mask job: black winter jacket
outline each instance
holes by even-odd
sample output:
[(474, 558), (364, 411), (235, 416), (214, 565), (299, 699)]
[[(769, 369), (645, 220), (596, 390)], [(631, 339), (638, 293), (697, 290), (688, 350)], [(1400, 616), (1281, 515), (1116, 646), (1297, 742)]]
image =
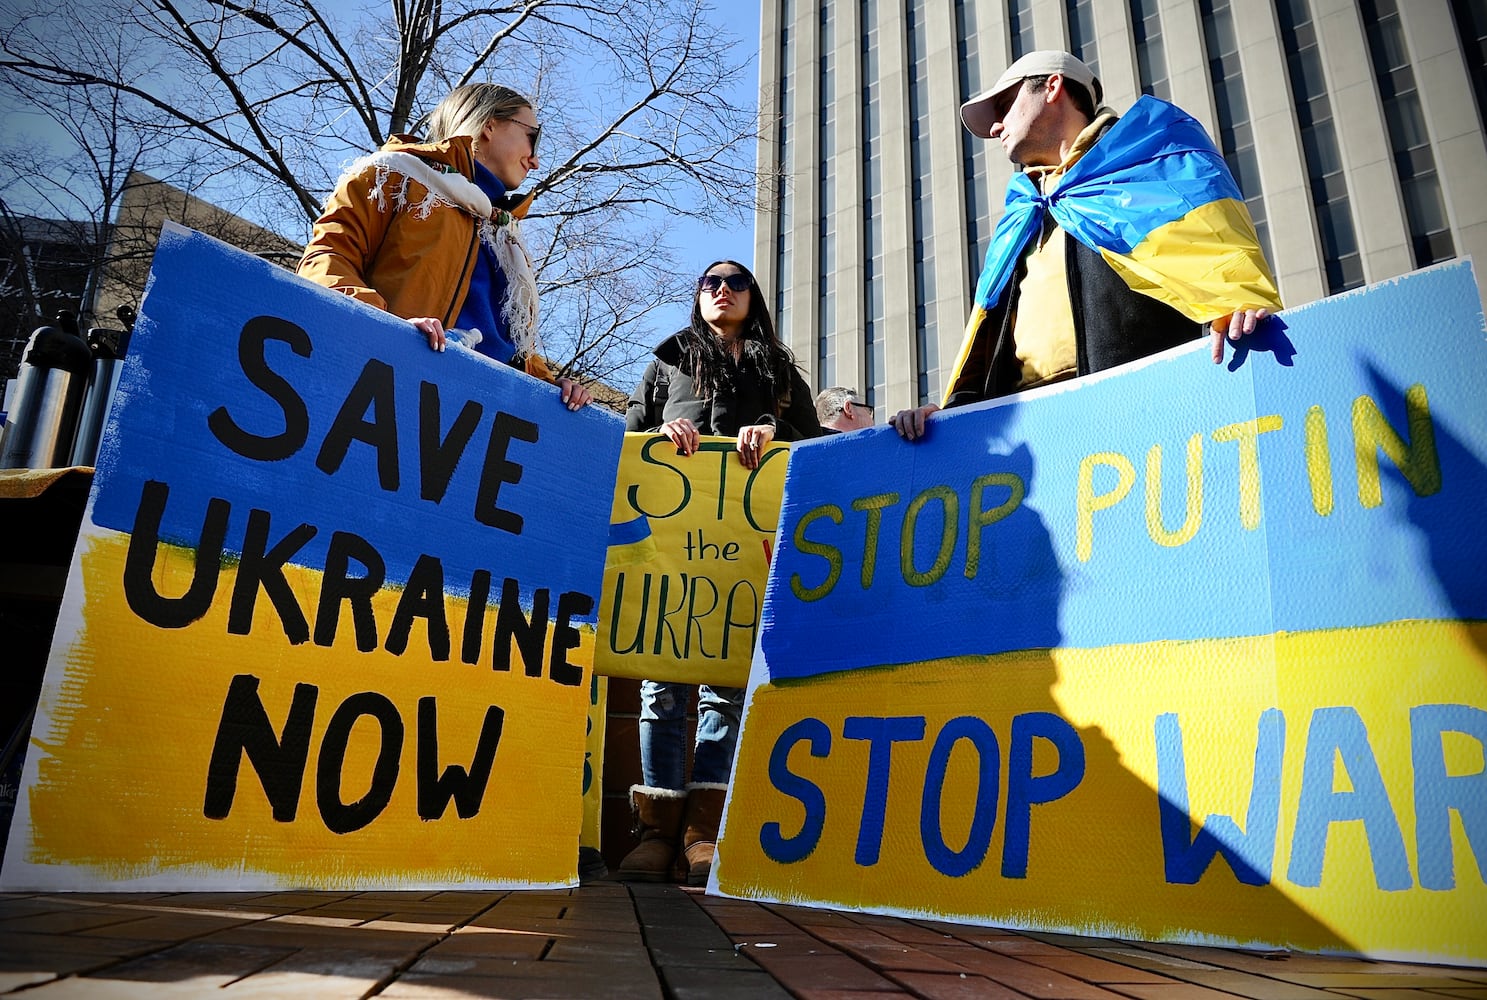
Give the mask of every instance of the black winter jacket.
[(684, 362), (683, 333), (678, 333), (659, 344), (653, 352), (656, 357), (647, 367), (639, 384), (629, 400), (626, 418), (626, 431), (654, 431), (667, 421), (686, 417), (704, 434), (735, 436), (741, 427), (766, 423), (775, 426), (775, 441), (789, 442), (820, 436), (824, 433), (816, 416), (813, 395), (796, 367), (791, 364), (788, 375), (790, 387), (783, 399), (769, 399), (763, 382), (746, 358), (733, 372), (733, 392), (707, 400), (701, 399)]

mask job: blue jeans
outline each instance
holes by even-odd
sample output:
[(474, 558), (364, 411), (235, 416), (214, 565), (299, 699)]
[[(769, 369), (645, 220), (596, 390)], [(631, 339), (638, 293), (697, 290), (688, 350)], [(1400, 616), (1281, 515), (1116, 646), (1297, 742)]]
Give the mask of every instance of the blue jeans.
[[(685, 784), (685, 715), (692, 684), (643, 680), (641, 686), (641, 707), (639, 731), (643, 783), (651, 787), (681, 790)], [(692, 782), (727, 783), (730, 774), (744, 698), (743, 688), (701, 685), (699, 689), (698, 714), (692, 773)]]

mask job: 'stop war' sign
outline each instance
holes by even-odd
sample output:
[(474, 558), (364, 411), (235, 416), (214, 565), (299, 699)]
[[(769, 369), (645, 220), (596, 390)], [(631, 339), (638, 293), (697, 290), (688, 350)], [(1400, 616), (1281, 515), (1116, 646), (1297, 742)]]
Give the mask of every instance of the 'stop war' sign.
[(613, 475), (623, 428), (607, 413), (566, 411), (553, 389), (461, 349), (435, 354), (407, 323), (315, 287), (200, 235), (172, 228), (163, 234), (98, 468), (47, 673), (3, 876), (6, 887), (554, 885), (573, 882), (580, 816), (585, 717), (609, 497), (570, 487), (575, 461), (600, 479)]
[(933, 418), (926, 440), (910, 445), (888, 429), (795, 448), (714, 887), (730, 894), (1098, 934), (1487, 962), (1487, 595), (1481, 497), (1487, 494), (1487, 338), (1470, 265), (1458, 263), (1284, 313), (1224, 372), (1198, 343), (1125, 370)]

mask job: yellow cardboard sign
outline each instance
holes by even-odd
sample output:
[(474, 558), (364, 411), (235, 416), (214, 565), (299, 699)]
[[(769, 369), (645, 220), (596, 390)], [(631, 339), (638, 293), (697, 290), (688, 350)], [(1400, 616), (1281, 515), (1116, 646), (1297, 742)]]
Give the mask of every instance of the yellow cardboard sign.
[(626, 433), (616, 485), (595, 656), (595, 671), (612, 676), (741, 687), (745, 683), (758, 631), (789, 451), (788, 444), (770, 445), (756, 470), (743, 468), (730, 438), (704, 436), (698, 452), (683, 457), (664, 436)]
[(580, 844), (597, 849), (601, 847), (603, 780), (603, 770), (606, 736), (608, 678), (592, 673), (591, 679), (583, 773), (583, 821), (580, 839)]

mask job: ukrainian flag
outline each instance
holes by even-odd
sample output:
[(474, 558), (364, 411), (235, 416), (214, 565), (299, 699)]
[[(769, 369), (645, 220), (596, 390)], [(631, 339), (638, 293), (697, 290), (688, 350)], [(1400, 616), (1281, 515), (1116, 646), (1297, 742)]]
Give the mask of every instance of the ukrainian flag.
[(947, 386), (955, 385), (981, 323), (1000, 300), (1028, 242), (1041, 228), (1046, 211), (1067, 234), (1098, 252), (1133, 290), (1168, 304), (1196, 322), (1207, 323), (1243, 308), (1281, 309), (1279, 295), (1243, 197), (1226, 164), (1200, 123), (1175, 106), (1145, 95), (1060, 178), (1054, 191), (1044, 196), (1027, 174), (1015, 174), (978, 283), (964, 341)]
[(628, 521), (610, 524), (606, 565), (610, 567), (621, 567), (648, 563), (657, 558), (658, 551), (648, 519), (643, 514)]

